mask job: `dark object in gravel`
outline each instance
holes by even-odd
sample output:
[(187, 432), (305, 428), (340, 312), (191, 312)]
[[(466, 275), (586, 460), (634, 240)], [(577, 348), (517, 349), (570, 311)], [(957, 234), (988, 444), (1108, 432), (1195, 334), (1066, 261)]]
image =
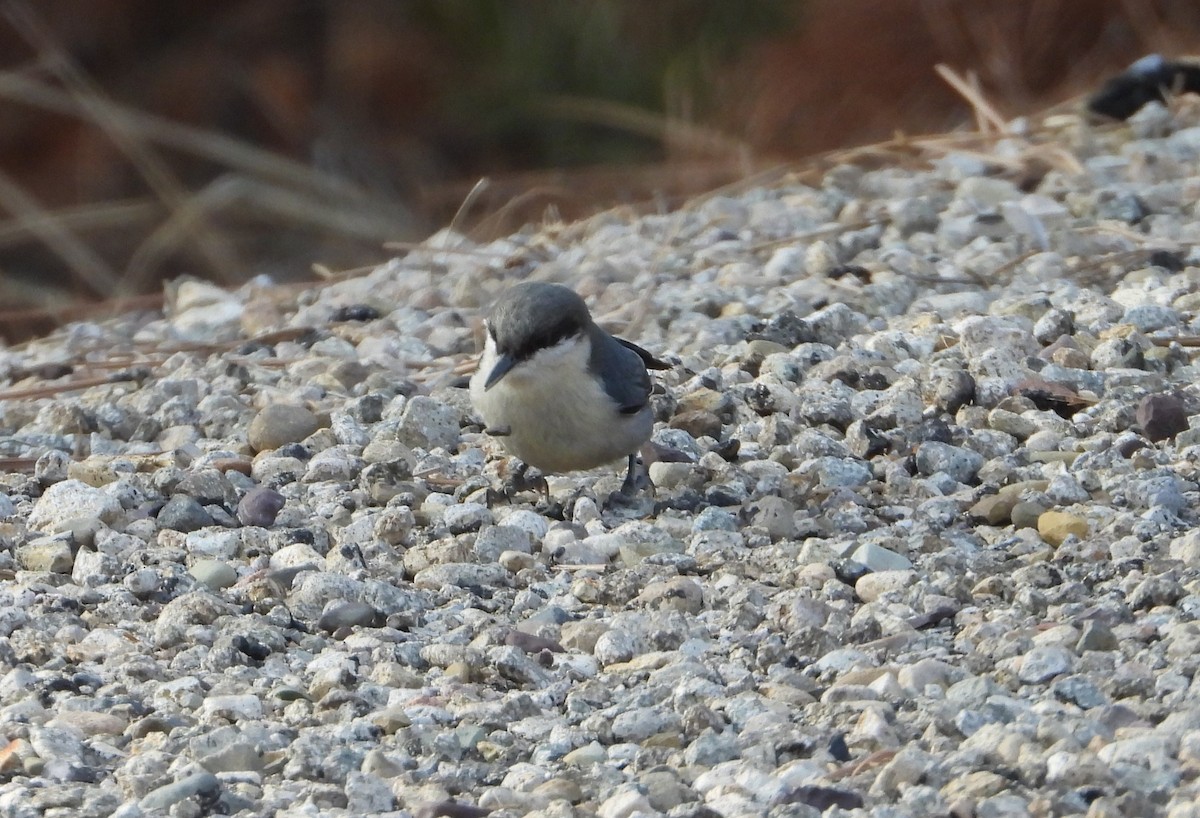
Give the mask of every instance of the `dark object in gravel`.
[(237, 518), (243, 525), (267, 528), (273, 525), (279, 512), (285, 504), (285, 499), (282, 494), (272, 489), (264, 487), (257, 487), (250, 490), (239, 503), (237, 509)]
[(719, 485), (708, 486), (705, 492), (705, 499), (709, 504), (722, 507), (737, 506), (741, 504), (742, 498), (736, 494)]
[(953, 443), (953, 434), (948, 424), (940, 418), (927, 418), (922, 421), (913, 432), (914, 441), (923, 442), (931, 442)]
[(1136, 61), (1124, 72), (1110, 79), (1088, 100), (1087, 107), (1092, 112), (1119, 120), (1127, 119), (1151, 101), (1164, 102), (1167, 94), (1190, 92), (1195, 93), (1200, 92), (1200, 65), (1168, 60), (1157, 54), (1153, 54)]
[(563, 646), (554, 640), (527, 633), (523, 631), (512, 630), (505, 637), (505, 645), (516, 647), (526, 653), (536, 653), (546, 650), (557, 653), (565, 652)]
[(872, 274), (868, 269), (860, 265), (850, 264), (841, 264), (830, 269), (827, 274), (828, 278), (836, 280), (849, 275), (855, 277), (862, 283), (867, 284), (871, 282)]
[(736, 462), (740, 449), (740, 439), (733, 438), (721, 442), (711, 450), (728, 462)]
[(976, 382), (970, 374), (962, 370), (950, 370), (936, 375), (933, 388), (933, 403), (947, 413), (953, 415), (963, 406), (970, 403), (974, 400), (976, 388)]
[(160, 528), (169, 529), (185, 533), (191, 532), (214, 524), (211, 516), (194, 498), (181, 494), (176, 494), (169, 499), (160, 510), (157, 517), (157, 521)]
[(1148, 259), (1148, 264), (1159, 267), (1173, 273), (1182, 271), (1187, 265), (1183, 256), (1179, 253), (1161, 249), (1152, 251)]
[(332, 322), (341, 322), (356, 321), (361, 322), (377, 320), (381, 317), (381, 313), (376, 308), (366, 305), (360, 304), (344, 306), (336, 309), (331, 317)]
[(419, 805), (413, 810), (413, 818), (481, 818), (489, 814), (490, 810), (476, 806), (451, 800), (426, 802)]
[(907, 623), (916, 630), (922, 630), (928, 628), (934, 627), (948, 620), (952, 620), (958, 612), (957, 608), (950, 606), (943, 606), (928, 612), (919, 614), (909, 619)]
[(831, 807), (836, 806), (842, 809), (856, 809), (864, 806), (864, 802), (861, 796), (854, 792), (837, 788), (814, 785), (803, 785), (783, 795), (777, 800), (777, 804), (804, 804), (823, 812)]
[(242, 635), (238, 635), (233, 638), (232, 643), (235, 648), (249, 658), (258, 661), (263, 661), (270, 655), (271, 651), (270, 647), (255, 639)]
[(1153, 442), (1172, 439), (1179, 433), (1189, 428), (1186, 412), (1182, 399), (1173, 394), (1153, 394), (1145, 396), (1137, 407), (1136, 419), (1146, 437)]
[(707, 504), (704, 498), (696, 489), (686, 488), (670, 496), (665, 500), (658, 501), (655, 506), (655, 514), (660, 514), (663, 510), (672, 509), (692, 513), (696, 513)]
[(816, 337), (810, 324), (790, 310), (786, 310), (771, 319), (766, 324), (747, 334), (746, 340), (768, 340), (792, 349), (800, 343), (815, 341)]
[(56, 380), (74, 373), (75, 367), (68, 363), (50, 362), (33, 366), (29, 368), (23, 367), (13, 367), (8, 374), (9, 383), (16, 383), (30, 377), (42, 381)]
[(836, 733), (830, 740), (828, 748), (831, 755), (836, 761), (843, 762), (849, 762), (852, 757), (845, 740), (845, 735), (841, 733)]
[(1116, 450), (1120, 453), (1122, 457), (1129, 458), (1138, 451), (1145, 449), (1149, 445), (1145, 439), (1139, 436), (1131, 436), (1124, 439), (1120, 439), (1115, 445)]
[(831, 566), (834, 570), (837, 579), (847, 585), (853, 587), (860, 578), (871, 572), (869, 568), (861, 563), (850, 559), (840, 559), (832, 562)]
[(1012, 393), (1029, 399), (1041, 411), (1053, 411), (1064, 419), (1070, 419), (1074, 414), (1092, 403), (1068, 387), (1036, 377), (1030, 377), (1013, 386)]

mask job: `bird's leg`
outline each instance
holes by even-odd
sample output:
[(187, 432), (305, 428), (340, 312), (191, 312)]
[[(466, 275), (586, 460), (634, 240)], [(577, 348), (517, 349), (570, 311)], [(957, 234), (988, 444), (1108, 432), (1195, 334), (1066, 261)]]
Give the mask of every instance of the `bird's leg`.
[(605, 504), (605, 508), (637, 508), (647, 504), (653, 505), (652, 498), (647, 495), (638, 496), (641, 489), (653, 489), (653, 485), (645, 468), (639, 466), (637, 452), (629, 454), (627, 474), (620, 489), (611, 493)]
[(628, 457), (628, 466), (627, 473), (620, 490), (621, 494), (627, 496), (631, 496), (636, 493), (638, 488), (637, 469), (637, 458), (636, 453), (631, 453)]
[(639, 490), (651, 485), (647, 475), (639, 467), (636, 453), (629, 455), (627, 474), (620, 489), (610, 493), (604, 505), (606, 509), (638, 509), (648, 503), (652, 505), (652, 500), (647, 496), (639, 496)]

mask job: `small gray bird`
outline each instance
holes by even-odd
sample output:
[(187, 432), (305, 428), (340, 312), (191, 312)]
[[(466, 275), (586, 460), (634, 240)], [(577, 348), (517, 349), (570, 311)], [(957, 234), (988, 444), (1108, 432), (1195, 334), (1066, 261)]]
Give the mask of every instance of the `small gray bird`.
[(486, 321), (487, 336), (480, 366), (470, 382), (471, 399), (492, 434), (500, 438), (506, 450), (527, 464), (548, 472), (587, 470), (626, 456), (629, 466), (621, 493), (632, 494), (636, 488), (636, 453), (651, 435), (654, 421), (650, 405), (651, 381), (646, 368), (664, 369), (669, 367), (635, 344), (610, 335), (594, 323), (582, 298), (566, 286), (528, 281), (511, 287), (495, 302)]

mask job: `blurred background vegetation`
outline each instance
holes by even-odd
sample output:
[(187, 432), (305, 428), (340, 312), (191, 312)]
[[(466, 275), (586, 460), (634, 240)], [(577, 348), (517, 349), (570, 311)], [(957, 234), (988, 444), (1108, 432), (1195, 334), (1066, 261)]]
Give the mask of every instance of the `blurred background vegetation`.
[(618, 204), (667, 209), (696, 194), (823, 151), (909, 133), (938, 132), (970, 123), (970, 107), (932, 71), (937, 62), (975, 73), (986, 96), (1007, 117), (1070, 98), (1152, 50), (1179, 57), (1200, 51), (1200, 3), (1182, 0), (528, 0), (0, 0), (0, 297), (0, 336), (10, 340), (87, 311), (96, 300), (159, 293), (162, 280), (188, 273), (232, 285), (264, 272), (281, 281), (311, 279), (314, 263), (334, 269), (379, 262), (394, 254), (384, 242), (416, 242), (448, 224), (481, 240), (547, 219), (572, 219)]

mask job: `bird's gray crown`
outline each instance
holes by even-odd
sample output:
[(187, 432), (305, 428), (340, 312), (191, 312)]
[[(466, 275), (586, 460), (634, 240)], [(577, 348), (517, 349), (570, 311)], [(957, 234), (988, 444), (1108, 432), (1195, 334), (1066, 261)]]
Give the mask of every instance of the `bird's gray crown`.
[(520, 360), (528, 358), (539, 351), (586, 330), (592, 323), (587, 307), (581, 297), (572, 290), (562, 285), (539, 282), (524, 282), (506, 290), (494, 304), (488, 317), (488, 330), (501, 354)]

